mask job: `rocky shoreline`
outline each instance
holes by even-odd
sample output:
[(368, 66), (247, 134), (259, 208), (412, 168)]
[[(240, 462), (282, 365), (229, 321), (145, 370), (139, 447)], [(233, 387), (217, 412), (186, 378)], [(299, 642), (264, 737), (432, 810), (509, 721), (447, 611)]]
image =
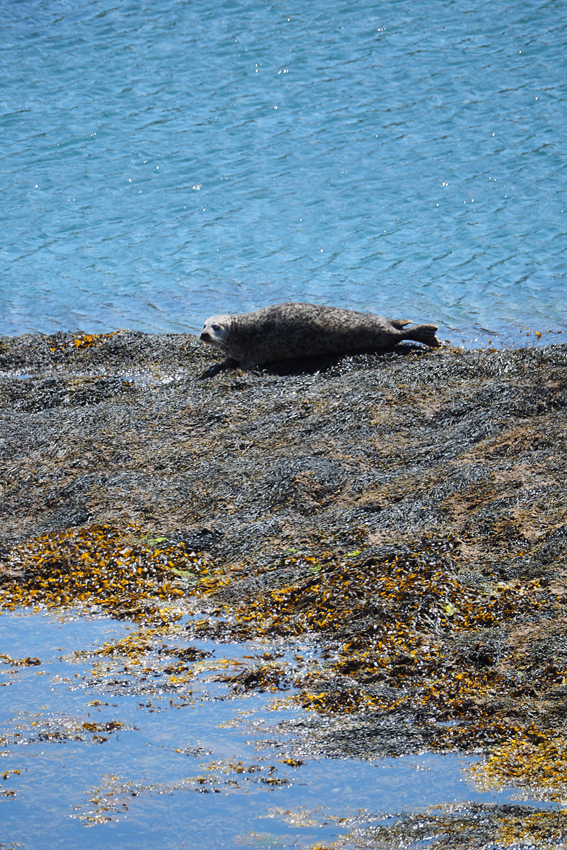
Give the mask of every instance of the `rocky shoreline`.
[[(486, 753), (481, 780), (488, 788), (514, 784), (553, 802), (566, 799), (564, 722), (567, 691), (567, 649), (564, 638), (567, 591), (567, 345), (503, 351), (426, 350), (406, 344), (387, 354), (304, 361), (255, 372), (220, 371), (211, 352), (190, 335), (155, 336), (124, 332), (104, 335), (63, 334), (0, 339), (1, 466), (2, 470), (0, 562), (4, 607), (22, 604), (72, 605), (104, 592), (84, 589), (73, 570), (82, 550), (109, 554), (127, 551), (153, 583), (127, 597), (107, 596), (107, 610), (140, 619), (156, 615), (150, 603), (166, 585), (170, 597), (200, 599), (209, 613), (200, 620), (200, 633), (222, 638), (309, 636), (319, 643), (327, 662), (316, 670), (288, 670), (276, 663), (256, 664), (234, 681), (234, 688), (299, 689), (299, 699), (318, 716), (344, 717), (345, 727), (318, 739), (322, 753), (373, 758), (424, 749)], [(523, 814), (511, 813), (526, 824), (522, 840), (541, 840), (531, 827), (532, 809)], [(46, 577), (65, 576), (66, 597), (46, 587)], [(548, 834), (561, 834), (560, 812), (549, 812)], [(483, 829), (500, 820), (486, 808)], [(449, 842), (452, 828), (439, 826), (439, 835)]]

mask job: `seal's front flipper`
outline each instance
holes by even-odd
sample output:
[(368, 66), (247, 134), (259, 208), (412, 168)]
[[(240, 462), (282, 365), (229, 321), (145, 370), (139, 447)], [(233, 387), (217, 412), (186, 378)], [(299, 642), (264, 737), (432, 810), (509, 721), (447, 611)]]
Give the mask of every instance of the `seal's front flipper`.
[(210, 367), (201, 374), (198, 379), (201, 380), (214, 377), (218, 374), (222, 372), (237, 368), (239, 365), (236, 360), (230, 358), (220, 363), (217, 363)]

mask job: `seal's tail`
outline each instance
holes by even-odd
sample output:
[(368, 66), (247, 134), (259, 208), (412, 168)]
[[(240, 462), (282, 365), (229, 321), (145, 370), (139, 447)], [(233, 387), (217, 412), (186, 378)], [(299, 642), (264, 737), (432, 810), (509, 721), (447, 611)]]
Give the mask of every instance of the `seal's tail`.
[(432, 324), (423, 324), (404, 330), (402, 338), (422, 343), (432, 348), (439, 347), (441, 344), (435, 335), (438, 327)]

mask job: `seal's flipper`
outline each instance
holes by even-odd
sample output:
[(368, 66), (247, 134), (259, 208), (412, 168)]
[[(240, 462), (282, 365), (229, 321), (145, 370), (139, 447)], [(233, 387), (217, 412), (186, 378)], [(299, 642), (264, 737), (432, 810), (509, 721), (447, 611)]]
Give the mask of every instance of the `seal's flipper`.
[(424, 324), (422, 325), (418, 325), (410, 329), (404, 330), (404, 339), (406, 339), (422, 343), (432, 348), (440, 347), (441, 343), (436, 336), (436, 331), (438, 330), (438, 326), (431, 324)]
[(230, 358), (222, 362), (214, 364), (206, 370), (199, 376), (199, 380), (202, 380), (213, 377), (222, 372), (238, 368), (239, 363), (235, 360)]

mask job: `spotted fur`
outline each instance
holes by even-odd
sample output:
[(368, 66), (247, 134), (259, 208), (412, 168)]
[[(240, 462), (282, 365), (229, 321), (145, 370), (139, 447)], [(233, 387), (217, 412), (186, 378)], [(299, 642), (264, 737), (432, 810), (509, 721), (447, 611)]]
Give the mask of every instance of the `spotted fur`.
[(250, 313), (233, 316), (227, 315), (212, 316), (206, 320), (200, 338), (222, 350), (228, 358), (235, 360), (244, 368), (252, 368), (259, 364), (297, 358), (313, 357), (318, 355), (388, 350), (403, 340), (412, 340), (430, 347), (438, 347), (440, 343), (436, 336), (437, 326), (430, 324), (408, 326), (409, 321), (387, 319), (381, 316), (332, 307), (290, 302), (266, 307)]

